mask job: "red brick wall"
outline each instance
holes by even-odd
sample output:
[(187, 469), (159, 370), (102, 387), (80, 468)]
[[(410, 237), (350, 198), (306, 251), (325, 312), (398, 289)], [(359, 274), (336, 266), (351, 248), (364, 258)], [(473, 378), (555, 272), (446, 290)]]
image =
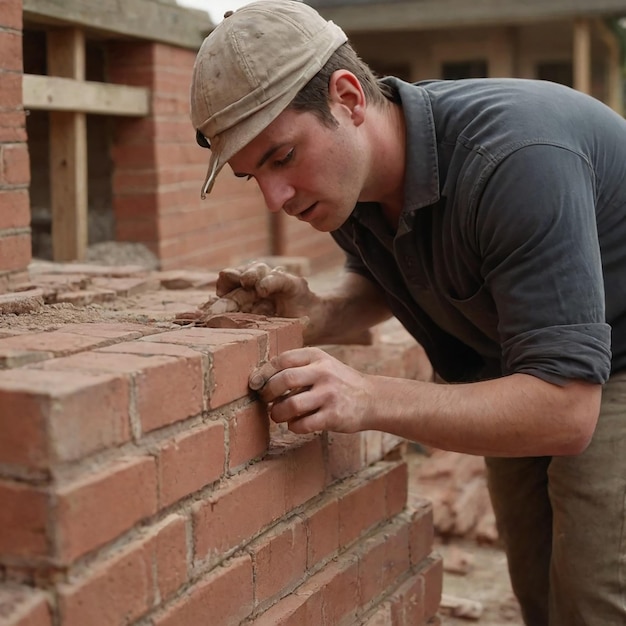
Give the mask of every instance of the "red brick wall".
[(111, 45), (109, 53), (109, 79), (116, 82), (147, 87), (152, 90), (152, 115), (147, 119), (118, 121), (113, 154), (116, 170), (114, 177), (114, 205), (118, 240), (138, 241), (147, 244), (161, 260), (162, 268), (194, 267), (217, 268), (276, 253), (310, 257), (313, 270), (327, 269), (342, 262), (342, 257), (329, 237), (293, 219), (285, 230), (282, 242), (273, 242), (269, 214), (256, 184), (235, 178), (226, 165), (207, 201), (200, 200), (200, 190), (207, 168), (210, 153), (197, 147), (189, 118), (189, 91), (195, 52), (161, 44), (124, 42)]
[[(5, 368), (0, 374), (0, 608), (3, 626), (105, 626), (130, 625), (177, 626), (191, 624), (278, 626), (334, 626), (354, 624), (401, 626), (436, 625), (442, 578), (441, 558), (431, 553), (433, 537), (432, 510), (427, 501), (407, 508), (407, 466), (397, 454), (398, 439), (378, 433), (298, 437), (269, 424), (264, 409), (248, 391), (246, 378), (253, 367), (279, 351), (302, 344), (299, 324), (287, 320), (268, 320), (248, 329), (167, 328), (129, 323), (72, 324), (46, 333), (5, 333), (0, 342)], [(381, 373), (396, 373), (404, 359), (395, 347), (389, 360), (376, 353), (376, 365)]]
[(113, 189), (117, 240), (145, 242), (160, 259), (163, 269), (194, 267), (216, 268), (237, 263), (270, 253), (268, 218), (259, 195), (253, 186), (224, 173), (210, 198), (203, 202), (200, 198), (200, 190), (207, 170), (209, 153), (197, 146), (189, 117), (189, 89), (195, 52), (150, 42), (135, 43), (119, 42), (109, 46), (109, 79), (114, 82), (151, 88), (151, 116), (143, 119), (116, 120), (113, 154), (115, 169)]
[(25, 117), (22, 105), (22, 5), (21, 1), (2, 2), (0, 14), (0, 293), (8, 290), (12, 283), (23, 279), (31, 257), (30, 219), (28, 193), (29, 166), (25, 127)]

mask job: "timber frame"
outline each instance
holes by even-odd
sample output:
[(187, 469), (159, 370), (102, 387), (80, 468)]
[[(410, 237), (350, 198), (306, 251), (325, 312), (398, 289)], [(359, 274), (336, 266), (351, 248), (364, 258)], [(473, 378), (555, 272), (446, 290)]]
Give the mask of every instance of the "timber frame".
[[(376, 56), (394, 58), (396, 63), (400, 61), (402, 43), (413, 37), (413, 42), (427, 39), (433, 48), (413, 46), (401, 60), (412, 67), (410, 81), (438, 77), (436, 61), (444, 49), (458, 61), (463, 59), (464, 34), (472, 32), (464, 51), (474, 57), (488, 55), (491, 76), (514, 76), (531, 77), (528, 65), (521, 67), (516, 31), (560, 24), (569, 29), (571, 42), (567, 55), (572, 65), (572, 87), (593, 96), (593, 47), (603, 46), (602, 55), (606, 62), (606, 92), (601, 99), (619, 113), (623, 112), (622, 74), (623, 52), (619, 36), (607, 24), (608, 20), (626, 16), (626, 0), (528, 0), (524, 2), (517, 0), (382, 0), (308, 0), (320, 13), (340, 25), (357, 45), (356, 50), (369, 52), (373, 61)], [(384, 49), (390, 41), (395, 41), (395, 52), (385, 51), (380, 55), (376, 47)], [(491, 38), (481, 46), (476, 43), (476, 33)]]
[(35, 25), (46, 30), (48, 76), (24, 74), (22, 85), (24, 109), (50, 111), (50, 170), (53, 260), (57, 261), (84, 260), (87, 246), (87, 147), (86, 114), (139, 117), (150, 115), (150, 90), (146, 88), (90, 81), (85, 80), (85, 43), (87, 34), (99, 38), (144, 39), (192, 49), (196, 49), (212, 26), (206, 13), (183, 8), (173, 3), (158, 2), (154, 0), (46, 0), (23, 0), (23, 15), (25, 26)]

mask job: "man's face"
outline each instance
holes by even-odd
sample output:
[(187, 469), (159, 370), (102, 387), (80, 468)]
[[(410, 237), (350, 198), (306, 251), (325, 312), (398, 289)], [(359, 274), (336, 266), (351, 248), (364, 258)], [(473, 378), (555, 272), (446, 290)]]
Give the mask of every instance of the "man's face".
[(358, 128), (352, 121), (345, 107), (336, 106), (332, 108), (339, 125), (332, 128), (324, 125), (314, 114), (287, 109), (267, 128), (249, 144), (230, 159), (229, 163), (236, 176), (255, 178), (263, 195), (268, 209), (273, 212), (284, 210), (287, 214), (309, 223), (319, 231), (332, 231), (341, 226), (349, 216), (360, 196), (366, 179), (366, 160)]

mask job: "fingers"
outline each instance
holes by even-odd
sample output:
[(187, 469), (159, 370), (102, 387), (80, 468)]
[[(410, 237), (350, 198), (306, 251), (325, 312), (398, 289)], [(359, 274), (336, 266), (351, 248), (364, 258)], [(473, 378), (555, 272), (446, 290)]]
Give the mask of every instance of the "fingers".
[(257, 262), (250, 265), (241, 272), (240, 281), (241, 279), (241, 286), (247, 289), (256, 289), (257, 285), (262, 279), (273, 271), (267, 264), (261, 262)]
[(287, 296), (293, 296), (303, 291), (306, 284), (305, 280), (301, 278), (285, 272), (280, 268), (276, 268), (261, 278), (256, 287), (257, 292), (263, 297), (268, 297), (274, 294), (279, 294)]
[(273, 270), (267, 264), (260, 262), (256, 262), (246, 266), (235, 268), (225, 268), (219, 272), (216, 284), (216, 294), (221, 297), (227, 294), (231, 291), (237, 288), (242, 287), (249, 290), (254, 289), (259, 282)]
[(274, 359), (273, 359), (265, 364), (253, 371), (249, 378), (249, 386), (252, 390), (257, 391), (261, 389), (269, 380), (276, 373), (281, 370), (273, 363)]
[(260, 392), (262, 398), (267, 402), (273, 401), (291, 390), (305, 387), (312, 384), (311, 372), (302, 368), (317, 361), (326, 354), (318, 348), (300, 348), (286, 351), (253, 371), (249, 378), (249, 385), (252, 390)]
[(240, 278), (241, 273), (240, 269), (232, 268), (226, 268), (219, 272), (216, 284), (216, 294), (218, 297), (222, 297), (241, 285)]

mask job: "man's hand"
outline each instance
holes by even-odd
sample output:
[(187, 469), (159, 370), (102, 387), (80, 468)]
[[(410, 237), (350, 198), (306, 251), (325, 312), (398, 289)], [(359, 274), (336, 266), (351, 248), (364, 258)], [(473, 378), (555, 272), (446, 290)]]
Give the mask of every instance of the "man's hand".
[(319, 299), (311, 292), (305, 279), (288, 273), (280, 267), (271, 269), (267, 264), (258, 262), (239, 268), (226, 268), (219, 273), (216, 288), (217, 297), (225, 297), (239, 289), (243, 289), (251, 296), (252, 300), (248, 307), (248, 312), (254, 313), (267, 314), (268, 301), (274, 304), (273, 314), (280, 317), (297, 318), (306, 316), (312, 307)]
[(369, 376), (360, 373), (319, 349), (310, 347), (286, 351), (254, 371), (249, 380), (250, 385), (270, 407), (270, 415), (275, 422), (286, 423), (292, 432), (302, 434), (325, 430), (346, 433), (353, 433), (364, 429), (365, 420), (372, 409), (374, 396)]

